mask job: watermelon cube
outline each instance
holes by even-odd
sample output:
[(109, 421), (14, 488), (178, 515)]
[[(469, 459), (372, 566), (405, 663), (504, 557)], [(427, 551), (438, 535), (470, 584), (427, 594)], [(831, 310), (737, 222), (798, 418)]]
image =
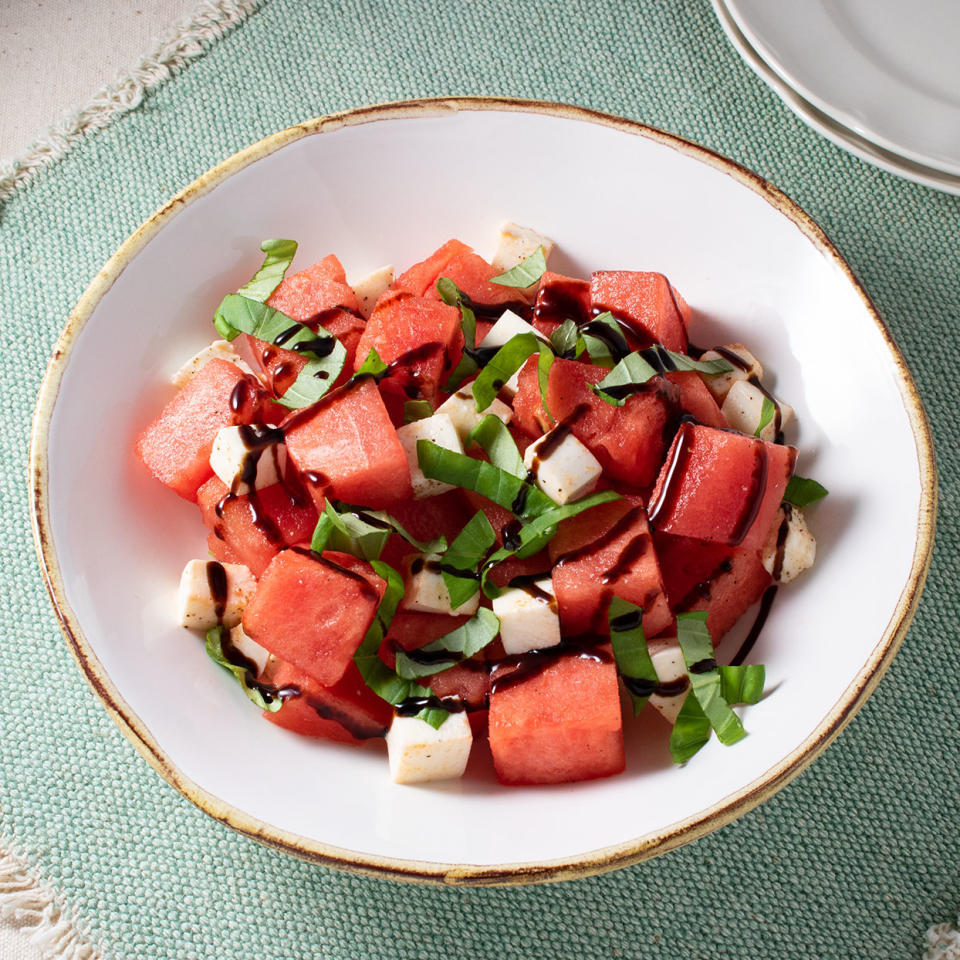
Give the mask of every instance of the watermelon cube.
[(609, 645), (577, 650), (537, 654), (535, 663), (529, 660), (518, 666), (508, 661), (493, 667), (489, 700), (488, 735), (498, 779), (504, 784), (545, 784), (586, 780), (621, 773), (625, 764), (622, 725), (617, 673)]
[(631, 271), (600, 271), (591, 275), (591, 302), (594, 315), (607, 311), (611, 312), (635, 332), (643, 345), (658, 343), (674, 351), (685, 353), (688, 346), (684, 309), (686, 305), (673, 289), (666, 277), (658, 273)]
[(244, 610), (243, 625), (245, 633), (271, 653), (297, 667), (323, 686), (333, 686), (343, 677), (373, 618), (385, 588), (384, 583), (367, 563), (347, 554), (331, 551), (319, 555), (298, 547), (283, 550), (272, 559), (259, 581), (256, 592)]
[(212, 475), (209, 459), (214, 439), (222, 427), (258, 422), (265, 396), (259, 384), (234, 364), (219, 358), (213, 358), (184, 386), (140, 436), (136, 444), (136, 453), (145, 465), (159, 480), (185, 499), (195, 501), (199, 487)]
[(408, 461), (375, 383), (370, 380), (361, 380), (326, 397), (312, 408), (293, 414), (285, 432), (288, 455), (300, 472), (320, 510), (325, 496), (377, 509), (413, 496)]
[(678, 431), (659, 476), (648, 506), (650, 524), (659, 531), (754, 550), (760, 547), (775, 519), (796, 459), (796, 450), (733, 432), (684, 422)]
[[(536, 286), (524, 289), (494, 284), (489, 281), (501, 272), (472, 250), (460, 250), (448, 261), (439, 276), (447, 276), (469, 298), (478, 316), (497, 317), (508, 307), (514, 306), (526, 313), (536, 294)], [(434, 285), (425, 295), (439, 297), (439, 293)]]
[(322, 686), (311, 677), (291, 664), (275, 659), (269, 664), (263, 680), (278, 690), (284, 697), (283, 706), (276, 712), (263, 711), (265, 719), (283, 728), (302, 735), (356, 745), (368, 739), (384, 736), (392, 720), (393, 708), (367, 687), (355, 664), (349, 664), (342, 678), (331, 687)]
[(565, 320), (572, 320), (580, 326), (589, 321), (591, 308), (591, 294), (589, 281), (572, 278), (548, 271), (542, 275), (535, 303), (532, 324), (537, 331), (548, 337)]
[(694, 371), (674, 371), (666, 374), (666, 379), (679, 389), (679, 405), (681, 409), (692, 416), (698, 422), (704, 425), (726, 429), (728, 425), (713, 395), (699, 374)]
[(471, 248), (459, 240), (451, 239), (423, 261), (413, 265), (395, 280), (391, 289), (406, 292), (418, 297), (431, 296), (436, 295), (435, 285), (439, 277), (445, 274), (449, 263), (454, 257), (471, 252)]

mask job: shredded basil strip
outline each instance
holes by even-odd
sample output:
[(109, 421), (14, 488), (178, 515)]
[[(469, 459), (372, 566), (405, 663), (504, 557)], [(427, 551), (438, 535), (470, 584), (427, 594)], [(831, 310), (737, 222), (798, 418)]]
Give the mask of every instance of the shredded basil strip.
[(519, 559), (527, 558), (537, 553), (545, 547), (557, 532), (557, 525), (563, 520), (576, 515), (602, 503), (620, 499), (620, 494), (609, 490), (596, 493), (570, 504), (555, 506), (521, 527), (517, 535), (519, 545), (515, 548), (502, 547), (495, 552), (483, 563), (481, 571), (481, 587), (487, 597), (492, 598), (500, 595), (501, 591), (489, 578), (492, 568), (515, 555)]
[(362, 364), (357, 368), (352, 377), (353, 381), (363, 377), (371, 376), (376, 379), (379, 378), (388, 371), (388, 366), (381, 358), (376, 350), (371, 348)]
[[(380, 659), (378, 652), (404, 594), (403, 580), (399, 573), (386, 563), (375, 560), (370, 563), (375, 571), (386, 583), (386, 590), (371, 624), (353, 658), (367, 686), (383, 699), (395, 706), (410, 698), (428, 698), (434, 696), (431, 690), (400, 676)], [(449, 715), (447, 711), (433, 707), (426, 707), (416, 715), (438, 730)]]
[(443, 448), (428, 440), (420, 439), (417, 444), (418, 463), (425, 476), (473, 491), (491, 500), (525, 520), (533, 518), (558, 505), (554, 501), (532, 484), (489, 463)]
[(762, 403), (759, 423), (754, 435), (755, 437), (759, 438), (766, 427), (773, 419), (776, 411), (776, 407), (772, 400), (768, 397), (764, 395)]
[(721, 695), (728, 704), (755, 704), (762, 698), (765, 681), (765, 667), (761, 664), (741, 664), (733, 666), (722, 665), (718, 667), (721, 681)]
[[(450, 668), (462, 661), (468, 659), (484, 648), (499, 634), (500, 620), (490, 609), (481, 607), (474, 616), (457, 628), (434, 641), (412, 652), (396, 651), (396, 670), (399, 676), (408, 679), (413, 679), (434, 674)], [(451, 653), (449, 658), (437, 658), (434, 654)], [(428, 655), (424, 663), (423, 654)]]
[(464, 527), (443, 554), (441, 565), (441, 575), (449, 593), (451, 609), (456, 609), (469, 600), (479, 589), (479, 577), (477, 570), (496, 541), (496, 534), (489, 520), (482, 510), (476, 513)]
[(423, 400), (414, 400), (404, 402), (403, 411), (403, 421), (404, 425), (432, 416), (434, 411), (429, 401)]
[(721, 677), (714, 659), (714, 651), (710, 635), (706, 625), (707, 611), (692, 611), (677, 615), (677, 639), (687, 666), (691, 689), (706, 717), (722, 743), (730, 745), (742, 739), (747, 734), (740, 720), (723, 697)]
[(480, 368), (471, 353), (476, 347), (476, 319), (468, 299), (449, 277), (441, 277), (437, 280), (436, 288), (443, 302), (448, 305), (459, 307), (461, 314), (461, 326), (464, 336), (464, 351), (457, 366), (452, 372), (444, 388), (447, 393), (454, 393), (465, 380), (479, 372)]
[(248, 672), (246, 668), (230, 662), (223, 652), (223, 635), (226, 629), (222, 626), (217, 626), (207, 631), (206, 636), (205, 649), (208, 656), (216, 663), (234, 675), (248, 699), (260, 708), (269, 712), (276, 712), (283, 706), (283, 701), (278, 698), (272, 698), (268, 701), (256, 686), (251, 686), (248, 680)]
[(586, 351), (594, 363), (601, 366), (613, 367), (619, 359), (629, 354), (630, 349), (623, 331), (610, 311), (605, 311), (589, 321), (588, 326), (594, 330), (600, 325), (607, 330), (606, 336), (602, 337), (590, 332), (586, 328), (581, 328), (580, 332)]
[(476, 442), (487, 454), (491, 463), (495, 466), (517, 477), (526, 478), (527, 472), (515, 441), (503, 421), (494, 415), (488, 414), (482, 418), (472, 430), (467, 439), (467, 445)]
[(544, 249), (541, 245), (528, 257), (515, 267), (495, 277), (491, 278), (490, 282), (509, 287), (522, 288), (527, 288), (539, 281), (546, 269), (546, 261)]
[(271, 239), (262, 242), (260, 248), (266, 255), (264, 262), (249, 282), (237, 291), (240, 295), (263, 303), (275, 290), (283, 279), (296, 253), (298, 246), (296, 241), (284, 239)]
[(223, 299), (217, 309), (214, 321), (218, 331), (230, 341), (242, 332), (298, 353), (307, 358), (307, 362), (294, 382), (277, 402), (289, 408), (296, 409), (311, 405), (325, 395), (341, 373), (347, 355), (344, 346), (332, 335), (321, 329), (315, 332), (284, 314), (255, 300), (236, 294), (230, 294)]
[(538, 351), (545, 351), (552, 356), (549, 346), (534, 333), (521, 333), (513, 336), (502, 346), (479, 373), (472, 386), (472, 390), (478, 412), (486, 410), (497, 396), (500, 389), (524, 364), (530, 355)]
[(667, 349), (658, 343), (648, 348), (629, 354), (620, 361), (602, 381), (588, 386), (610, 405), (622, 406), (627, 398), (638, 391), (652, 377), (675, 371), (694, 371), (710, 375), (732, 371), (733, 367), (723, 359), (698, 361), (687, 356)]
[(565, 359), (576, 359), (583, 353), (586, 348), (585, 342), (575, 321), (566, 318), (553, 332), (550, 336), (551, 346), (556, 356)]
[(798, 508), (802, 508), (827, 496), (829, 491), (815, 480), (795, 475), (789, 479), (782, 500)]
[(618, 671), (625, 681), (625, 685), (633, 703), (634, 716), (639, 714), (660, 682), (650, 656), (642, 624), (643, 609), (615, 595), (610, 602), (608, 618), (612, 648)]
[(697, 753), (710, 739), (711, 725), (692, 690), (685, 698), (671, 732), (669, 743), (669, 749), (675, 763), (684, 763)]
[(444, 536), (428, 542), (417, 540), (389, 513), (327, 500), (314, 531), (310, 548), (318, 554), (326, 549), (344, 552), (365, 560), (374, 560), (379, 558), (391, 534), (396, 533), (422, 553), (433, 553), (447, 548)]

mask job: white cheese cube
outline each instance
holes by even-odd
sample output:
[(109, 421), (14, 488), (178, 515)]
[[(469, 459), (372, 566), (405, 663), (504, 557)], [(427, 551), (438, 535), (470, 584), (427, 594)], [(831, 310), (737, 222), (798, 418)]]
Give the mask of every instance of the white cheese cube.
[[(721, 407), (721, 413), (731, 427), (753, 437), (760, 423), (765, 395), (756, 385), (744, 380), (738, 380), (732, 384)], [(793, 418), (793, 410), (788, 404), (775, 400), (780, 412), (779, 429), (783, 430)], [(760, 433), (760, 439), (773, 442), (777, 433), (777, 418), (775, 414)]]
[[(675, 637), (665, 637), (648, 641), (648, 648), (659, 682), (664, 685), (674, 683), (687, 676), (687, 670), (681, 649)], [(650, 695), (649, 703), (671, 724), (675, 722), (689, 689), (689, 685), (683, 685), (675, 695), (668, 696), (658, 693)]]
[(279, 482), (282, 477), (285, 448), (280, 431), (260, 424), (225, 427), (219, 430), (212, 447), (210, 457), (210, 465), (216, 475), (236, 496), (245, 495), (256, 489), (261, 489)]
[(232, 363), (248, 374), (252, 374), (251, 369), (236, 352), (230, 343), (224, 340), (217, 340), (202, 349), (182, 365), (172, 377), (171, 382), (178, 388), (183, 388), (200, 370), (210, 360), (216, 358), (222, 359)]
[(221, 624), (228, 628), (235, 627), (240, 621), (243, 610), (256, 588), (256, 581), (249, 569), (243, 565), (215, 561), (191, 560), (186, 565), (181, 576), (178, 595), (179, 620), (183, 626), (204, 631)]
[(436, 411), (436, 415), (445, 415), (450, 418), (462, 443), (466, 443), (466, 438), (476, 425), (487, 415), (497, 416), (505, 425), (513, 419), (513, 409), (496, 398), (484, 411), (477, 411), (471, 387), (467, 385), (450, 396)]
[(492, 266), (500, 273), (506, 272), (521, 263), (534, 253), (538, 247), (543, 246), (545, 260), (549, 258), (554, 246), (553, 241), (531, 229), (512, 222), (506, 222), (501, 227), (497, 248), (491, 261)]
[(386, 737), (391, 777), (395, 783), (406, 784), (456, 778), (464, 773), (472, 743), (472, 732), (467, 714), (462, 711), (449, 714), (438, 730), (417, 717), (395, 716)]
[(493, 612), (500, 620), (500, 635), (503, 648), (508, 655), (521, 654), (532, 650), (555, 646), (561, 642), (560, 621), (552, 580), (548, 577), (524, 587), (509, 587), (492, 601)]
[(533, 475), (538, 488), (558, 503), (564, 504), (578, 499), (592, 491), (603, 472), (601, 465), (589, 450), (565, 426), (559, 426), (528, 446), (523, 459), (524, 464)]
[(375, 270), (366, 276), (356, 281), (349, 282), (359, 302), (360, 313), (368, 319), (376, 302), (392, 283), (394, 278), (394, 269), (392, 265), (388, 265)]
[(433, 554), (420, 554), (409, 558), (405, 564), (405, 592), (401, 607), (407, 611), (472, 616), (478, 610), (480, 598), (479, 591), (455, 610), (451, 608), (451, 599), (440, 568), (440, 556)]
[(408, 460), (414, 497), (419, 499), (438, 495), (454, 488), (449, 484), (425, 477), (419, 466), (417, 451), (417, 442), (422, 439), (431, 441), (439, 446), (460, 453), (464, 452), (462, 443), (456, 427), (448, 414), (438, 412), (430, 416), (405, 425), (397, 429), (397, 434)]
[(757, 358), (742, 344), (736, 343), (724, 345), (723, 349), (735, 355), (741, 361), (742, 366), (715, 350), (708, 350), (701, 356), (700, 360), (724, 360), (732, 365), (734, 369), (730, 372), (713, 375), (701, 375), (713, 395), (719, 404), (723, 402), (730, 388), (735, 382), (748, 380), (751, 376), (761, 380), (764, 372)]
[(544, 342), (548, 342), (546, 338), (541, 334), (530, 324), (514, 312), (508, 309), (501, 316), (490, 329), (478, 346), (485, 349), (494, 347), (499, 348), (503, 346), (515, 336), (520, 334), (531, 333)]
[(800, 510), (784, 503), (761, 551), (761, 562), (777, 583), (788, 583), (814, 564), (816, 555), (816, 541), (807, 526), (804, 516)]
[(241, 624), (237, 624), (230, 630), (229, 637), (230, 643), (234, 649), (256, 665), (257, 677), (263, 674), (271, 655), (266, 649), (246, 635)]

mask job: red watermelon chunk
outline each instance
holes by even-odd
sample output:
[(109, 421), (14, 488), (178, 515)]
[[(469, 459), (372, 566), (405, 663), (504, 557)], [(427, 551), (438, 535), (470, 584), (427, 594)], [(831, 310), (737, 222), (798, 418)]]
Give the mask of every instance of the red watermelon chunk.
[(213, 558), (223, 563), (243, 563), (242, 559), (227, 545), (225, 541), (218, 538), (213, 532), (209, 532), (207, 539), (208, 551)]
[(354, 504), (378, 509), (412, 497), (409, 464), (376, 385), (372, 380), (362, 380), (346, 388), (341, 388), (301, 414), (294, 413), (286, 430), (287, 453), (301, 474), (318, 507), (322, 508), (324, 495)]
[(773, 580), (760, 561), (759, 552), (655, 532), (654, 539), (671, 609), (676, 613), (697, 610), (708, 610), (707, 626), (715, 645), (724, 635), (752, 604), (758, 601)]
[(263, 391), (253, 378), (245, 374), (234, 364), (215, 357), (207, 362), (164, 408), (158, 417), (143, 432), (136, 442), (136, 453), (155, 477), (185, 499), (196, 500), (197, 490), (212, 474), (209, 459), (214, 439), (222, 427), (257, 422), (265, 397)]
[(647, 637), (655, 636), (671, 623), (671, 616), (644, 508), (637, 500), (625, 499), (601, 505), (562, 522), (558, 533), (549, 544), (549, 552), (554, 564), (552, 579), (564, 635), (591, 633), (609, 635), (608, 612), (611, 599), (615, 595), (644, 609), (643, 626)]
[(675, 371), (666, 374), (666, 379), (679, 388), (679, 406), (702, 424), (720, 428), (729, 427), (713, 395), (707, 387), (700, 375), (694, 371)]
[(248, 636), (277, 657), (294, 665), (324, 686), (332, 686), (341, 679), (372, 621), (385, 588), (384, 583), (367, 563), (347, 554), (327, 550), (319, 556), (305, 549), (284, 549), (272, 559), (259, 581), (256, 592), (244, 610), (243, 627)]
[(651, 525), (661, 532), (756, 550), (761, 546), (775, 519), (787, 483), (793, 471), (796, 455), (794, 448), (767, 442), (732, 432), (684, 422), (678, 431), (657, 481), (648, 506)]
[(295, 493), (283, 484), (275, 484), (248, 495), (228, 497), (229, 489), (214, 475), (198, 490), (198, 501), (205, 523), (213, 532), (213, 537), (226, 546), (256, 577), (260, 577), (272, 558), (285, 546), (309, 540), (317, 523), (317, 511), (312, 502), (301, 493)]
[(666, 277), (658, 273), (631, 271), (600, 271), (591, 275), (592, 310), (594, 314), (610, 311), (634, 330), (645, 345), (656, 342), (676, 352), (685, 353), (688, 346), (684, 307), (689, 314), (689, 308), (675, 292)]
[[(364, 682), (355, 664), (349, 664), (342, 678), (331, 687), (322, 686), (311, 677), (291, 664), (278, 660), (269, 665), (263, 681), (288, 694), (281, 709), (275, 712), (264, 711), (263, 717), (276, 725), (302, 735), (356, 745), (367, 739), (384, 736), (392, 720), (392, 707), (372, 691)], [(299, 691), (299, 695), (290, 695), (295, 690)]]
[(357, 348), (356, 363), (361, 364), (373, 348), (384, 362), (395, 365), (390, 374), (382, 383), (382, 389), (403, 392), (407, 398), (416, 397), (435, 402), (439, 388), (459, 361), (463, 344), (463, 337), (460, 327), (460, 311), (439, 301), (402, 293), (394, 293), (381, 297), (371, 315)]
[(493, 668), (489, 713), (489, 741), (498, 778), (504, 784), (538, 784), (572, 782), (607, 776), (622, 772), (625, 764), (621, 714), (616, 667), (608, 645), (585, 650), (542, 655), (541, 669), (527, 675), (524, 667), (512, 667), (510, 660)]
[(381, 657), (388, 666), (393, 668), (395, 663), (395, 653), (398, 648), (407, 651), (415, 650), (432, 642), (463, 625), (470, 618), (465, 616), (452, 616), (418, 612), (398, 611), (394, 616), (379, 652)]
[(590, 319), (591, 303), (590, 281), (572, 278), (556, 273), (547, 271), (542, 275), (535, 303), (532, 324), (539, 332), (548, 337), (563, 322), (568, 319), (573, 320), (579, 327)]
[(444, 274), (450, 261), (460, 254), (471, 253), (471, 248), (459, 240), (451, 239), (443, 245), (426, 259), (412, 266), (394, 281), (391, 290), (404, 291), (418, 297), (430, 295), (430, 291), (434, 291), (438, 278)]
[[(449, 278), (469, 298), (478, 314), (498, 317), (508, 306), (516, 304), (526, 309), (536, 294), (536, 285), (523, 289), (491, 283), (491, 278), (501, 273), (483, 258), (471, 250), (460, 251), (449, 260), (439, 275)], [(439, 293), (434, 285), (425, 295), (439, 298)]]

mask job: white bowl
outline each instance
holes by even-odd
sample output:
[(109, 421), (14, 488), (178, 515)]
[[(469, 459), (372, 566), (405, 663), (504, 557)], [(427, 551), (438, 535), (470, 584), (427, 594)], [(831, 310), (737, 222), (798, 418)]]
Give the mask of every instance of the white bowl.
[[(849, 269), (811, 219), (761, 178), (700, 147), (634, 123), (568, 107), (527, 102), (459, 99), (368, 108), (305, 123), (270, 137), (216, 167), (169, 202), (120, 247), (79, 302), (57, 346), (38, 401), (32, 448), (35, 535), (49, 588), (68, 640), (96, 693), (138, 749), (167, 780), (213, 816), (267, 843), (328, 864), (395, 877), (467, 883), (522, 882), (592, 873), (657, 854), (717, 828), (779, 789), (819, 752), (863, 703), (903, 639), (927, 569), (935, 508), (935, 477), (928, 426), (902, 357)], [(540, 788), (499, 787), (482, 749), (463, 780), (419, 788), (392, 784), (381, 744), (357, 750), (299, 738), (264, 722), (228, 676), (209, 662), (197, 637), (175, 625), (172, 597), (182, 564), (206, 551), (197, 509), (159, 486), (134, 458), (132, 441), (172, 392), (168, 375), (214, 334), (209, 318), (222, 295), (249, 279), (263, 238), (285, 235), (301, 241), (301, 266), (334, 250), (352, 275), (391, 262), (403, 268), (454, 235), (485, 252), (505, 218), (536, 227), (560, 245), (553, 268), (584, 276), (599, 268), (651, 269), (666, 273), (696, 310), (691, 337), (700, 344), (746, 341), (774, 375), (777, 393), (794, 405), (799, 419), (800, 473), (818, 478), (832, 493), (808, 515), (820, 545), (817, 567), (779, 597), (750, 659), (767, 664), (769, 696), (743, 713), (749, 737), (730, 749), (713, 741), (683, 768), (671, 766), (660, 721), (628, 724), (628, 771), (610, 780)]]

